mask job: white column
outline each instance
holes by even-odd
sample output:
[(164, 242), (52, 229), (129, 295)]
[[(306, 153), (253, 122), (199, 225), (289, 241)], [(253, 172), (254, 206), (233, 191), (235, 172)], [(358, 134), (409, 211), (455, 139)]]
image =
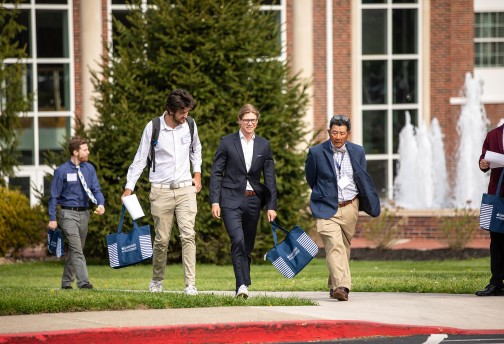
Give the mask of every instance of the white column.
[(92, 99), (94, 95), (94, 91), (91, 79), (91, 70), (98, 70), (99, 66), (98, 64), (101, 58), (102, 48), (102, 11), (101, 0), (81, 0), (80, 5), (81, 35), (81, 51), (82, 93), (83, 115), (84, 123), (87, 127), (90, 123), (90, 120), (97, 118), (97, 112)]
[[(313, 77), (313, 16), (313, 0), (295, 0), (293, 3), (293, 67), (294, 73), (300, 73), (300, 77), (305, 80), (311, 80)], [(313, 87), (309, 87), (307, 90), (309, 100), (304, 121), (309, 131), (309, 137), (310, 139), (314, 128), (313, 93)]]
[(326, 80), (327, 88), (326, 92), (327, 100), (327, 113), (328, 123), (334, 114), (334, 72), (333, 63), (334, 65), (333, 56), (333, 0), (326, 0), (326, 66)]
[(361, 145), (363, 144), (362, 131), (362, 107), (361, 103), (362, 77), (360, 70), (361, 60), (360, 58), (361, 54), (361, 44), (360, 46), (362, 32), (361, 25), (360, 4), (356, 1), (352, 1), (351, 14), (352, 39), (351, 48), (352, 60), (351, 64), (352, 96), (352, 130), (351, 141)]

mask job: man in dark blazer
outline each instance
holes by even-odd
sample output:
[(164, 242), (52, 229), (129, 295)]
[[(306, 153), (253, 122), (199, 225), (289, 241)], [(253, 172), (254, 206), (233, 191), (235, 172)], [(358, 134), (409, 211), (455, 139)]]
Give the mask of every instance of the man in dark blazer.
[[(504, 295), (504, 233), (499, 233), (490, 231), (490, 240), (491, 274), (490, 283), (482, 290), (476, 291), (476, 296), (499, 296)], [(503, 137), (504, 125), (496, 128), (488, 132), (482, 147), (482, 153), (479, 159), (479, 167), (483, 172), (487, 172), (490, 168), (490, 163), (484, 159), (486, 151), (490, 151), (502, 154), (504, 154)], [(503, 168), (491, 168), (490, 179), (488, 189), (488, 194), (496, 194), (499, 180)], [(501, 197), (504, 196), (504, 192), (499, 190)]]
[(366, 162), (364, 149), (360, 146), (347, 141), (351, 128), (350, 119), (344, 115), (336, 115), (330, 120), (329, 129), (329, 140), (310, 148), (305, 164), (306, 179), (312, 191), (310, 202), (312, 214), (316, 219), (317, 231), (323, 242), (326, 254), (326, 260), (329, 272), (328, 285), (331, 297), (341, 301), (348, 301), (348, 297), (351, 286), (351, 276), (349, 266), (351, 240), (354, 234), (360, 209), (374, 217), (380, 215), (380, 204), (378, 196), (371, 178), (366, 171)]
[[(222, 218), (231, 241), (231, 248), (232, 260), (236, 282), (236, 296), (248, 298), (248, 288), (251, 284), (250, 273), (251, 255), (254, 245), (261, 208), (265, 207), (267, 211), (268, 221), (273, 221), (276, 217), (276, 206), (277, 200), (276, 179), (272, 154), (268, 140), (254, 134), (260, 116), (259, 112), (253, 105), (247, 104), (240, 109), (238, 117), (240, 128), (238, 132), (222, 137), (214, 158), (210, 181), (210, 200), (212, 207), (212, 217), (217, 218)], [(260, 182), (262, 173), (264, 180), (264, 184)]]

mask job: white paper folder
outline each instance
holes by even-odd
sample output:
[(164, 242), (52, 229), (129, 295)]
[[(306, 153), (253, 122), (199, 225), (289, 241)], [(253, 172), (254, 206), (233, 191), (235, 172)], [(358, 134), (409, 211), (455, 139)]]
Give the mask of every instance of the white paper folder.
[(484, 159), (490, 162), (490, 168), (499, 168), (504, 166), (504, 155), (502, 154), (491, 151), (486, 151)]
[(145, 216), (137, 197), (135, 193), (132, 195), (126, 196), (122, 198), (123, 203), (125, 206), (127, 210), (133, 219), (134, 220), (135, 220), (141, 217)]

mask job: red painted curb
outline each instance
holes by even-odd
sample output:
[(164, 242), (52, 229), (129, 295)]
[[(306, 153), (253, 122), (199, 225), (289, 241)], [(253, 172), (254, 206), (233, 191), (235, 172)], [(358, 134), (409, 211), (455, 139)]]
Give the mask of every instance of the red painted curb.
[(358, 338), (378, 336), (405, 336), (427, 334), (504, 334), (504, 330), (468, 330), (446, 327), (395, 325), (358, 321), (285, 321), (274, 323), (255, 322), (247, 323), (235, 323), (157, 326), (153, 327), (130, 327), (39, 332), (35, 333), (0, 334), (0, 343), (40, 343), (44, 342), (77, 344), (84, 343), (105, 343), (109, 344), (120, 343), (168, 343), (274, 343), (300, 341), (317, 341), (348, 338)]

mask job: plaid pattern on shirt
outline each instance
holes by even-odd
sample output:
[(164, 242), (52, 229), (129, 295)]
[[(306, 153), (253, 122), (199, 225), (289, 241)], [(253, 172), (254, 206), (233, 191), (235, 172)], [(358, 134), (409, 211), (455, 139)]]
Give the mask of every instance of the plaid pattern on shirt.
[[(344, 176), (346, 176), (350, 182), (343, 190), (338, 185), (338, 202), (341, 202), (353, 199), (358, 193), (356, 185), (353, 178), (353, 169), (351, 164), (349, 155), (345, 145), (340, 149), (343, 151), (338, 151), (333, 145), (333, 150), (334, 152), (333, 157), (338, 180)], [(340, 168), (337, 166), (340, 165)]]

